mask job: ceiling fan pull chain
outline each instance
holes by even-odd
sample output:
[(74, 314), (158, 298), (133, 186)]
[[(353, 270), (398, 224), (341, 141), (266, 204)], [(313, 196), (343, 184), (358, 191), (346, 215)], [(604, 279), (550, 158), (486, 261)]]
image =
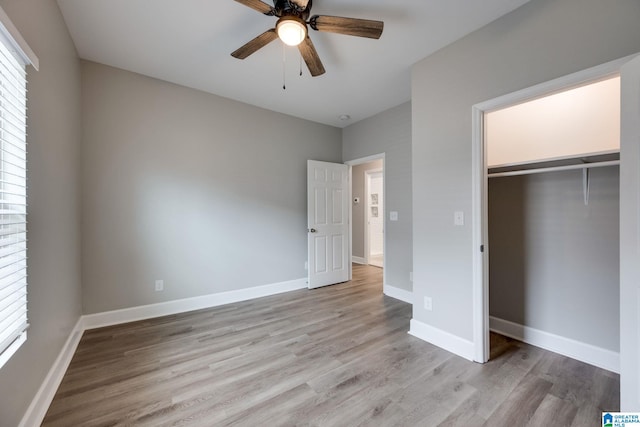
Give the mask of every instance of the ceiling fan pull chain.
[(286, 90), (286, 49), (284, 43), (282, 43), (283, 61), (283, 90)]
[(299, 64), (300, 70), (299, 75), (301, 76), (303, 75), (302, 66), (302, 56), (303, 55), (299, 54)]

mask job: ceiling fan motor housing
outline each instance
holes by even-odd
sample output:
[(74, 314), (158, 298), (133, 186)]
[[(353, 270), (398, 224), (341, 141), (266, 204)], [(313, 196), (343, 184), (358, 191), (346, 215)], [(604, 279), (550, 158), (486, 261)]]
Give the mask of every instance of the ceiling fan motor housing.
[(273, 15), (278, 17), (289, 16), (294, 16), (299, 18), (305, 22), (309, 17), (312, 4), (312, 0), (309, 0), (307, 5), (304, 8), (300, 6), (293, 1), (289, 0), (274, 0), (274, 4)]

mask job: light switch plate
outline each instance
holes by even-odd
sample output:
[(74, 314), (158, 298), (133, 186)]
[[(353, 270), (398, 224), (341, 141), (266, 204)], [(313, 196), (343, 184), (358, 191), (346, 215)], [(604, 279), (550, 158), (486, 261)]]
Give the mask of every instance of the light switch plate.
[(391, 211), (390, 214), (390, 221), (398, 221), (398, 212), (396, 211)]
[(460, 211), (456, 211), (455, 213), (454, 211), (454, 225), (459, 226), (463, 226), (464, 224), (464, 212)]

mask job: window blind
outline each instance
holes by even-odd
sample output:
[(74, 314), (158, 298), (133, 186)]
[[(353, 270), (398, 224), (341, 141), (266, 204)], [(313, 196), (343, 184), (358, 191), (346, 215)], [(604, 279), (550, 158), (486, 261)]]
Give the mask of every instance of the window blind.
[(26, 191), (26, 66), (14, 56), (15, 50), (6, 41), (7, 37), (0, 37), (0, 364), (24, 340), (28, 325), (27, 318), (27, 276)]

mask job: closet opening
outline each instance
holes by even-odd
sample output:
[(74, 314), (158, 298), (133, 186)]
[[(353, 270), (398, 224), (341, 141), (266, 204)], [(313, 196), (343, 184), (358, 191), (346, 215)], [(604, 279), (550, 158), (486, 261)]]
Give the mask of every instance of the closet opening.
[(610, 370), (616, 370), (614, 359), (620, 348), (620, 278), (619, 274), (620, 258), (620, 185), (619, 172), (620, 150), (620, 77), (609, 78), (497, 110), (485, 112), (483, 120), (486, 161), (487, 190), (486, 195), (488, 231), (487, 235), (489, 324), (492, 335), (490, 343), (499, 345), (502, 336), (529, 343)]

